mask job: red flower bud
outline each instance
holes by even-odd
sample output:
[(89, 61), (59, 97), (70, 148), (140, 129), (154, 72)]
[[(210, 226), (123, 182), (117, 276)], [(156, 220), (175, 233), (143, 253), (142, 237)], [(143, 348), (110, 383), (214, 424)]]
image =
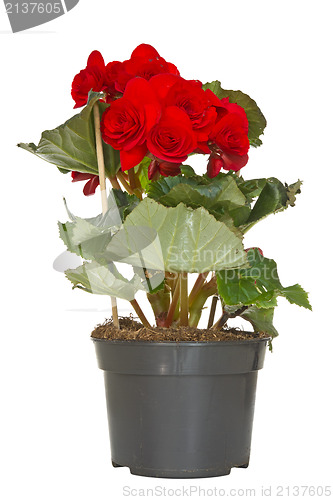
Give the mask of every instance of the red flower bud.
[(217, 176), (220, 171), (223, 167), (223, 161), (221, 157), (217, 155), (212, 154), (209, 159), (207, 167), (207, 175), (209, 178), (213, 178)]
[(148, 176), (149, 180), (155, 180), (161, 175), (165, 177), (171, 176), (175, 176), (181, 174), (181, 170), (180, 167), (181, 163), (174, 163), (163, 161), (159, 161), (155, 159), (151, 161), (151, 162), (148, 168)]
[(99, 185), (99, 176), (97, 175), (72, 171), (71, 175), (72, 179), (72, 182), (85, 181), (85, 180), (89, 181), (84, 185), (83, 192), (85, 196), (89, 196), (94, 194), (98, 185)]
[(159, 173), (158, 162), (157, 160), (152, 160), (148, 168), (148, 179), (151, 180), (155, 180), (159, 177)]
[(159, 170), (162, 176), (176, 176), (182, 173), (180, 167), (181, 163), (177, 163), (165, 162), (165, 161), (159, 163)]

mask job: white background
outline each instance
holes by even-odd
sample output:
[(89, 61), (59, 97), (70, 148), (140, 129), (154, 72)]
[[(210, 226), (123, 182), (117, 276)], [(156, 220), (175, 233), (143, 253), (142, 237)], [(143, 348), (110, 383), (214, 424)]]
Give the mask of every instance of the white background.
[[(331, 243), (332, 213), (332, 67), (331, 2), (327, 1), (173, 1), (163, 2), (142, 0), (121, 2), (80, 0), (79, 4), (65, 16), (27, 32), (12, 34), (2, 5), (0, 18), (1, 70), (1, 259), (2, 277), (0, 366), (1, 374), (0, 496), (5, 500), (105, 499), (122, 498), (124, 485), (136, 488), (163, 486), (173, 489), (182, 485), (209, 488), (256, 488), (260, 498), (262, 486), (331, 485), (332, 451), (332, 291)], [(107, 61), (126, 59), (137, 45), (143, 42), (153, 44), (164, 58), (175, 63), (185, 78), (197, 78), (204, 82), (219, 79), (224, 88), (241, 89), (257, 101), (268, 121), (261, 148), (250, 152), (250, 161), (243, 171), (245, 179), (271, 175), (290, 183), (300, 178), (305, 182), (296, 207), (265, 220), (246, 236), (245, 246), (261, 246), (266, 256), (277, 260), (281, 281), (286, 286), (299, 282), (310, 294), (313, 312), (290, 305), (281, 299), (274, 322), (281, 335), (274, 342), (274, 354), (267, 353), (266, 365), (259, 377), (250, 469), (233, 469), (229, 477), (184, 481), (140, 478), (130, 475), (128, 469), (111, 468), (102, 372), (97, 369), (94, 351), (89, 335), (94, 326), (110, 314), (108, 299), (73, 290), (63, 275), (52, 270), (52, 262), (64, 248), (58, 237), (56, 221), (67, 219), (61, 198), (65, 195), (73, 212), (85, 216), (94, 215), (99, 206), (99, 196), (84, 198), (81, 184), (73, 184), (53, 166), (15, 147), (17, 142), (38, 142), (41, 132), (61, 124), (73, 114), (70, 87), (73, 76), (85, 66), (87, 57), (94, 48), (100, 50)]]

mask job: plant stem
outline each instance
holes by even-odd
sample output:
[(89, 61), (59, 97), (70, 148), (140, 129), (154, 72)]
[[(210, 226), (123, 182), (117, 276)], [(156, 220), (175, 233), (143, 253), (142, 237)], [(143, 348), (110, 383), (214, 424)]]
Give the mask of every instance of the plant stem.
[(213, 295), (217, 294), (216, 283), (216, 279), (214, 275), (211, 280), (203, 285), (200, 290), (196, 295), (190, 308), (189, 326), (193, 327), (197, 327), (198, 324), (201, 317), (202, 311), (205, 304), (208, 298)]
[(178, 281), (179, 275), (176, 273), (166, 272), (165, 275), (165, 280), (167, 285), (170, 289), (171, 293), (173, 294)]
[(130, 186), (134, 194), (141, 200), (142, 200), (142, 190), (140, 181), (138, 177), (136, 176), (134, 168), (132, 168), (128, 170), (128, 178)]
[(233, 313), (228, 313), (224, 312), (218, 321), (213, 325), (212, 329), (222, 328), (227, 321), (231, 318), (236, 318), (236, 317), (241, 315), (243, 312), (249, 308), (249, 306), (244, 305)]
[(137, 187), (136, 182), (134, 168), (132, 168), (128, 170), (128, 177), (130, 186), (134, 193)]
[(168, 310), (170, 306), (170, 289), (165, 285), (163, 289), (155, 293), (151, 294), (152, 293), (147, 293), (147, 297), (153, 310), (155, 317), (156, 322), (156, 326), (165, 326), (165, 322)]
[(216, 309), (218, 298), (215, 294), (212, 299), (211, 308), (208, 322), (207, 329), (211, 328), (212, 324), (213, 325)]
[(135, 173), (135, 169), (133, 169), (134, 171), (134, 175), (137, 189), (139, 189), (141, 193), (143, 190), (140, 178), (140, 174), (142, 170), (142, 166), (141, 164), (136, 172)]
[(190, 308), (196, 296), (196, 295), (200, 290), (204, 283), (209, 273), (210, 272), (204, 272), (206, 273), (201, 273), (199, 274), (195, 283), (191, 291), (188, 299), (189, 305)]
[[(105, 168), (103, 148), (102, 138), (101, 134), (100, 125), (100, 114), (99, 109), (97, 101), (93, 106), (94, 120), (95, 132), (96, 148), (97, 160), (100, 184), (102, 205), (102, 211), (104, 215), (107, 212), (108, 208), (106, 189)], [(119, 322), (117, 304), (116, 298), (113, 296), (111, 296), (112, 317), (115, 327), (119, 329)]]
[(173, 320), (175, 311), (179, 300), (180, 290), (180, 277), (178, 277), (177, 282), (175, 286), (174, 291), (172, 296), (172, 300), (168, 311), (166, 321), (165, 323), (166, 327), (170, 327), (171, 324)]
[(180, 275), (180, 326), (188, 326), (188, 315), (189, 311), (188, 292), (188, 277), (187, 272), (182, 272)]
[(129, 194), (134, 194), (134, 192), (126, 180), (122, 171), (120, 169), (117, 174), (117, 176), (119, 180), (125, 189)]
[(116, 176), (112, 177), (109, 177), (110, 182), (113, 188), (114, 189), (121, 190), (121, 186), (120, 186)]
[(135, 311), (142, 323), (146, 328), (151, 328), (151, 326), (143, 312), (135, 298), (131, 301), (130, 302)]

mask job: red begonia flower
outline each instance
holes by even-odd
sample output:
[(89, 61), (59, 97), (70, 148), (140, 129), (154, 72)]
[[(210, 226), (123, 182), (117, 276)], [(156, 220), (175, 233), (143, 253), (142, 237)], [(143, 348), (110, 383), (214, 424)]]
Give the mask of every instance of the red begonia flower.
[(187, 114), (182, 110), (175, 106), (169, 106), (164, 109), (160, 120), (151, 130), (147, 140), (147, 145), (150, 152), (158, 159), (173, 163), (181, 163), (186, 160), (189, 154), (195, 149), (197, 144), (195, 135), (192, 128), (191, 122)]
[(93, 51), (88, 58), (86, 69), (81, 70), (73, 79), (71, 95), (75, 102), (74, 108), (82, 107), (87, 103), (89, 91), (99, 92), (103, 90), (105, 86), (104, 84), (105, 76), (105, 65), (103, 57), (99, 51)]
[(146, 142), (148, 134), (152, 127), (157, 123), (161, 113), (161, 107), (152, 90), (148, 82), (142, 78), (134, 78), (128, 82), (123, 97), (112, 102), (109, 107), (104, 113), (102, 117), (101, 126), (102, 135), (105, 142), (109, 144), (115, 149), (119, 150), (122, 170), (127, 170), (139, 164), (147, 152), (147, 147)]

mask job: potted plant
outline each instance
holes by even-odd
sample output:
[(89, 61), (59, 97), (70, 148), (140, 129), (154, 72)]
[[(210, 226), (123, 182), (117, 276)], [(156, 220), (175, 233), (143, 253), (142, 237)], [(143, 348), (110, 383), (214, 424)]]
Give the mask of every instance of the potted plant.
[[(176, 66), (162, 58), (152, 46), (143, 43), (135, 49), (127, 61), (106, 63), (98, 50), (90, 54), (86, 67), (74, 77), (72, 88), (75, 107), (84, 109), (56, 129), (44, 131), (39, 144), (18, 144), (23, 148), (58, 167), (61, 173), (71, 172), (72, 181), (86, 181), (83, 194), (92, 195), (100, 184), (102, 211), (94, 218), (80, 218), (67, 210), (70, 221), (59, 224), (60, 235), (68, 250), (84, 259), (79, 267), (64, 272), (74, 288), (111, 297), (113, 318), (97, 326), (92, 334), (100, 369), (104, 369), (113, 466), (129, 466), (133, 474), (160, 477), (208, 477), (228, 474), (232, 467), (248, 467), (257, 375), (263, 364), (266, 348), (277, 334), (272, 322), (278, 296), (285, 297), (289, 302), (311, 309), (307, 294), (298, 284), (285, 287), (280, 282), (275, 261), (265, 256), (259, 248), (243, 249), (243, 235), (263, 218), (293, 206), (301, 185), (300, 180), (288, 185), (275, 178), (245, 179), (239, 172), (247, 165), (249, 147), (259, 147), (266, 121), (256, 102), (243, 92), (224, 90), (218, 80), (207, 84), (182, 78)], [(118, 318), (117, 298), (129, 300), (138, 318)], [(156, 323), (150, 324), (136, 297), (138, 291), (146, 292)], [(189, 165), (194, 154), (200, 155), (207, 168), (201, 176)], [(252, 331), (228, 326), (230, 318), (242, 318)], [(211, 296), (208, 324), (199, 327), (203, 309)], [(215, 319), (218, 302), (223, 312)], [(106, 179), (110, 180), (111, 188), (107, 194)]]

